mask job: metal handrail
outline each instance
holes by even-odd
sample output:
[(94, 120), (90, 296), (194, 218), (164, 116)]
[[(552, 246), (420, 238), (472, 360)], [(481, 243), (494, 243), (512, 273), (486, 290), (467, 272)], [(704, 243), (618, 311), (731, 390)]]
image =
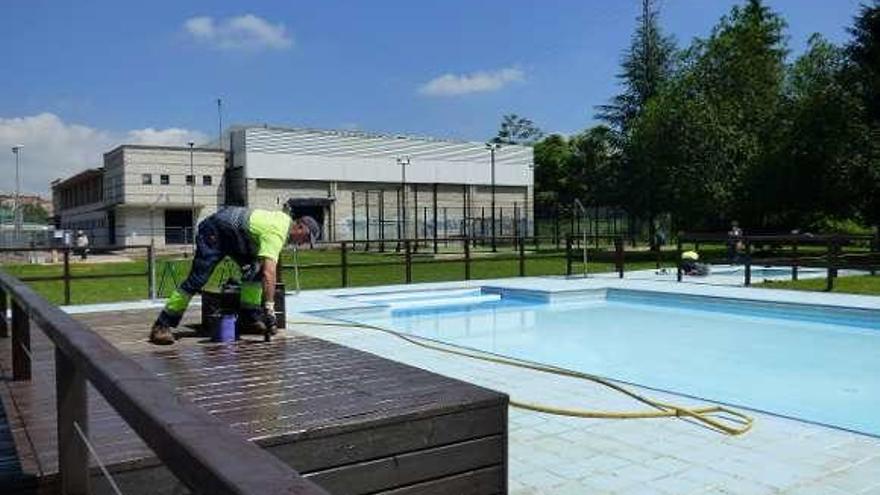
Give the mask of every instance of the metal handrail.
[[(5, 310), (7, 293), (11, 298), (13, 319), (13, 358), (14, 380), (30, 379), (30, 362), (23, 353), (30, 347), (29, 320), (35, 322), (55, 345), (59, 465), (62, 493), (90, 493), (88, 449), (76, 436), (75, 425), (88, 426), (87, 380), (97, 390), (177, 478), (195, 493), (264, 495), (269, 494), (325, 495), (326, 491), (301, 476), (281, 460), (252, 443), (201, 408), (178, 394), (166, 383), (127, 356), (98, 334), (37, 294), (23, 282), (0, 270), (0, 299)], [(2, 321), (0, 335), (5, 336), (6, 317)]]

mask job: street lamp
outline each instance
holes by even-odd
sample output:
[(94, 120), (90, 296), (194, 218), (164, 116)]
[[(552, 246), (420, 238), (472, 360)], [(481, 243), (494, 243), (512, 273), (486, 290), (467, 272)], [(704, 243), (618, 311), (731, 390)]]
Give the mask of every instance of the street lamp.
[(188, 143), (190, 151), (190, 162), (191, 194), (191, 224), (190, 231), (191, 249), (193, 256), (195, 252), (194, 237), (194, 232), (196, 224), (195, 192), (194, 158), (194, 141), (189, 141)]
[(410, 157), (406, 156), (396, 158), (397, 163), (401, 168), (401, 206), (402, 228), (402, 236), (400, 237), (406, 238), (407, 234), (406, 225), (406, 166), (410, 165), (411, 161)]
[(491, 174), (491, 234), (492, 238), (491, 241), (492, 251), (497, 252), (496, 239), (496, 219), (495, 214), (496, 186), (495, 181), (496, 177), (495, 168), (495, 152), (501, 148), (501, 143), (488, 142), (490, 143), (486, 143), (486, 147), (490, 152)]
[(16, 172), (15, 178), (16, 184), (16, 188), (13, 206), (14, 235), (16, 241), (20, 240), (21, 223), (20, 208), (20, 165), (19, 161), (20, 153), (23, 147), (21, 144), (12, 146), (12, 151), (15, 156)]

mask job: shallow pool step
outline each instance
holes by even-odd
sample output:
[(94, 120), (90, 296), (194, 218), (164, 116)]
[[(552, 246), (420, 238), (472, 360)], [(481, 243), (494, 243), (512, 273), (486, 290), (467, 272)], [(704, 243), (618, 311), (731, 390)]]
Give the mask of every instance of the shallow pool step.
[(467, 306), (500, 301), (502, 296), (495, 294), (487, 294), (487, 295), (435, 298), (432, 300), (400, 301), (392, 302), (387, 304), (392, 311), (399, 310), (409, 310), (427, 308), (434, 308), (454, 306)]
[(390, 304), (395, 302), (412, 301), (426, 301), (464, 297), (476, 297), (481, 295), (481, 290), (478, 288), (469, 288), (467, 289), (439, 290), (413, 291), (388, 293), (366, 294), (360, 294), (346, 297), (349, 299), (364, 302), (378, 304)]

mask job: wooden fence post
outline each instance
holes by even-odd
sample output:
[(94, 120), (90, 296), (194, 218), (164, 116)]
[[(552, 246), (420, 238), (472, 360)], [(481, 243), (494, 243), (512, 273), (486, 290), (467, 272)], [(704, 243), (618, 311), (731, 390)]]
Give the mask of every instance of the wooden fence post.
[(683, 279), (683, 274), (681, 258), (682, 254), (682, 237), (683, 233), (679, 232), (677, 237), (676, 260), (677, 272), (676, 277), (678, 282), (681, 282)]
[(615, 236), (614, 240), (615, 256), (615, 260), (619, 278), (624, 278), (624, 257), (623, 242), (621, 238)]
[(412, 281), (412, 261), (411, 244), (409, 239), (404, 241), (405, 255), (405, 283), (410, 284)]
[(63, 254), (63, 274), (64, 296), (64, 304), (68, 306), (71, 302), (70, 287), (70, 248), (65, 248)]
[(77, 425), (85, 438), (88, 436), (88, 406), (86, 380), (84, 375), (59, 348), (55, 348), (55, 371), (58, 449), (58, 463), (61, 494), (90, 494), (89, 452), (85, 443), (77, 431)]
[[(148, 295), (148, 299), (152, 300), (156, 300), (156, 267), (154, 245), (147, 246), (147, 271)], [(281, 271), (279, 267), (279, 274)]]
[(826, 291), (832, 291), (834, 287), (834, 279), (836, 275), (837, 242), (835, 236), (828, 239), (828, 250), (827, 255), (828, 263), (826, 277)]
[(30, 342), (30, 324), (28, 314), (13, 297), (12, 300), (12, 347), (13, 369), (13, 380), (31, 380), (31, 362), (29, 354), (31, 349)]
[(874, 258), (880, 255), (880, 226), (875, 226), (874, 230), (874, 234), (871, 246), (869, 257), (870, 268), (869, 271), (870, 275), (875, 276), (877, 272), (877, 262)]
[(8, 324), (7, 315), (8, 303), (6, 291), (0, 288), (0, 338), (8, 338), (9, 336)]
[(464, 252), (465, 274), (465, 280), (471, 280), (471, 263), (470, 248), (469, 239), (465, 236), (463, 245), (464, 247)]
[(745, 288), (751, 286), (751, 265), (752, 261), (751, 256), (751, 243), (747, 238), (744, 243), (745, 251), (744, 283)]
[(344, 240), (341, 244), (341, 284), (343, 288), (348, 287), (349, 283), (348, 276), (348, 265), (347, 244)]

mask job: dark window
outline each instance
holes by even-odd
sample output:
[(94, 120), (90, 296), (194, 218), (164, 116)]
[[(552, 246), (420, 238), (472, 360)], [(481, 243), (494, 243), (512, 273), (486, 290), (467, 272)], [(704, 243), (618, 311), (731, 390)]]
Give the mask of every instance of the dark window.
[(152, 175), (150, 174), (142, 174), (142, 184), (144, 185), (148, 185), (152, 184)]
[(202, 178), (202, 182), (204, 186), (208, 186), (212, 185), (212, 176), (208, 175), (204, 175)]
[(161, 174), (163, 175), (160, 175), (160, 184), (163, 185), (169, 185), (170, 181), (169, 179), (169, 175), (165, 174)]
[(193, 185), (194, 181), (194, 176), (192, 175), (187, 175), (186, 178), (186, 185)]

